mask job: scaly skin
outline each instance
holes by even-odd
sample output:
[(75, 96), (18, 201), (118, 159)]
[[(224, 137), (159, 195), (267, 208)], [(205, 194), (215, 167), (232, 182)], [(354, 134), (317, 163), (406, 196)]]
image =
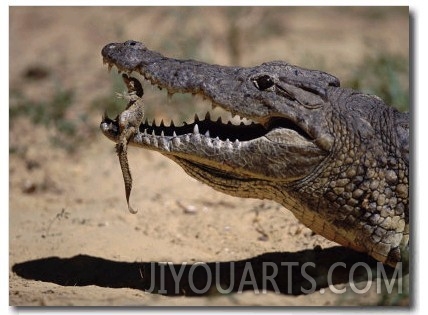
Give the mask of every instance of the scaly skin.
[[(208, 113), (203, 121), (196, 120), (193, 124), (177, 127), (142, 123), (138, 131), (130, 140), (130, 144), (158, 151), (180, 165), (188, 174), (222, 192), (235, 196), (275, 200), (285, 206), (303, 223), (317, 233), (342, 245), (367, 253), (379, 261), (394, 266), (400, 261), (408, 261), (409, 229), (409, 114), (400, 112), (388, 106), (379, 98), (341, 87), (338, 79), (324, 72), (304, 69), (281, 61), (268, 62), (256, 67), (227, 67), (190, 60), (180, 60), (169, 58), (148, 49), (140, 42), (128, 41), (123, 43), (110, 43), (103, 48), (102, 55), (109, 67), (115, 66), (121, 71), (139, 73), (153, 84), (166, 89), (170, 94), (179, 93), (199, 94), (227, 111), (254, 121), (250, 126), (225, 124), (211, 121)], [(106, 117), (100, 125), (105, 136), (118, 143), (120, 134), (118, 121)]]
[(144, 104), (142, 100), (143, 90), (141, 83), (136, 79), (123, 74), (122, 76), (123, 80), (127, 87), (127, 92), (117, 95), (128, 100), (128, 104), (126, 110), (121, 113), (118, 117), (117, 120), (119, 128), (119, 139), (116, 145), (116, 151), (118, 155), (124, 181), (126, 198), (128, 206), (128, 210), (134, 214), (138, 212), (132, 208), (130, 204), (129, 199), (132, 188), (132, 178), (127, 157), (127, 147), (130, 140), (138, 131), (138, 129), (144, 118)]

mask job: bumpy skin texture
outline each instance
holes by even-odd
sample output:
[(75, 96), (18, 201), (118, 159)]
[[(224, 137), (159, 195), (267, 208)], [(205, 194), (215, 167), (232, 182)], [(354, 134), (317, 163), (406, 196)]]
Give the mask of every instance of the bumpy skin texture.
[[(367, 253), (379, 261), (394, 266), (400, 261), (408, 259), (409, 229), (409, 114), (400, 112), (388, 106), (379, 98), (341, 87), (337, 78), (324, 72), (297, 67), (282, 61), (275, 61), (252, 67), (227, 67), (190, 60), (180, 60), (169, 58), (148, 49), (140, 42), (129, 41), (122, 43), (110, 43), (102, 49), (103, 62), (129, 73), (136, 71), (153, 84), (165, 89), (170, 93), (186, 93), (199, 94), (233, 114), (250, 119), (255, 123), (248, 126), (212, 122), (208, 113), (204, 120), (178, 127), (142, 123), (138, 131), (130, 140), (130, 144), (158, 151), (176, 162), (191, 176), (229, 195), (275, 200), (285, 206), (303, 223), (317, 233), (342, 245)], [(118, 121), (105, 118), (101, 124), (102, 133), (115, 142), (119, 139)]]
[(122, 77), (124, 82), (127, 87), (127, 92), (117, 95), (128, 100), (128, 104), (125, 110), (117, 118), (120, 135), (116, 145), (116, 151), (118, 155), (124, 181), (125, 187), (125, 193), (129, 211), (134, 214), (138, 212), (132, 208), (130, 204), (129, 199), (132, 188), (132, 178), (127, 157), (127, 148), (129, 140), (138, 132), (139, 127), (143, 120), (144, 116), (144, 105), (142, 98), (144, 92), (141, 83), (136, 78), (130, 77), (123, 73)]

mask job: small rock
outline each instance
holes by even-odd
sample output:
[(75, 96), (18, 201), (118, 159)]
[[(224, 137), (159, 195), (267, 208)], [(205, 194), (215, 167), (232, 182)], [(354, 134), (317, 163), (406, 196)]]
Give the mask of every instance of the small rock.
[(24, 183), (22, 187), (22, 191), (29, 194), (34, 193), (37, 187), (37, 185), (32, 181), (28, 179), (27, 179)]
[(192, 214), (192, 215), (197, 213), (197, 208), (193, 205), (185, 205), (178, 201), (177, 202), (177, 203), (180, 207), (181, 208), (183, 209), (183, 213), (188, 214)]
[(269, 239), (268, 235), (261, 235), (263, 236), (259, 236), (258, 239), (260, 241), (268, 241)]

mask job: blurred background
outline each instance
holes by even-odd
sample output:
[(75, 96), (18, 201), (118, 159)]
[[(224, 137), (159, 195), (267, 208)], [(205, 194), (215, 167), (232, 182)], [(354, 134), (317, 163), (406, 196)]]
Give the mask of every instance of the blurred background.
[[(10, 264), (51, 256), (68, 257), (79, 254), (87, 254), (116, 261), (154, 260), (199, 261), (232, 260), (248, 258), (269, 251), (296, 251), (317, 246), (332, 246), (300, 225), (291, 214), (275, 204), (266, 201), (242, 200), (222, 195), (190, 179), (180, 169), (158, 154), (141, 150), (130, 150), (129, 157), (132, 171), (135, 176), (133, 197), (136, 205), (144, 205), (143, 215), (131, 216), (127, 213), (120, 170), (113, 144), (100, 135), (99, 126), (104, 109), (113, 117), (125, 108), (124, 101), (116, 98), (115, 93), (124, 91), (124, 84), (114, 70), (109, 74), (100, 54), (102, 47), (108, 43), (134, 39), (169, 57), (200, 60), (205, 62), (226, 65), (254, 66), (266, 61), (281, 60), (306, 68), (322, 70), (338, 77), (342, 85), (380, 96), (386, 102), (402, 111), (409, 111), (409, 7), (9, 7), (10, 27), (9, 76), (10, 80), (9, 125), (10, 193)], [(400, 295), (375, 295), (354, 297), (314, 294), (300, 297), (271, 295), (256, 298), (246, 294), (216, 299), (165, 299), (129, 289), (111, 290), (97, 287), (81, 288), (57, 286), (47, 282), (31, 281), (10, 272), (10, 300), (12, 305), (128, 305), (132, 304), (191, 305), (405, 305), (409, 304), (408, 291)], [(198, 102), (187, 96), (174, 95), (169, 102), (165, 92), (145, 86), (146, 115), (159, 121), (163, 117), (185, 120), (192, 117)], [(267, 237), (260, 239), (259, 228), (254, 228), (255, 220), (264, 227)], [(182, 203), (192, 205), (194, 216)]]
[[(10, 115), (12, 126), (15, 118), (25, 116), (33, 123), (57, 129), (52, 141), (71, 150), (81, 141), (97, 131), (97, 117), (105, 108), (114, 115), (123, 108), (122, 102), (114, 97), (114, 92), (122, 92), (123, 86), (120, 77), (114, 74), (108, 76), (101, 62), (100, 50), (107, 43), (132, 39), (144, 42), (150, 48), (171, 57), (195, 59), (211, 63), (230, 65), (253, 66), (269, 60), (284, 60), (303, 67), (322, 70), (339, 77), (343, 86), (358, 89), (381, 97), (388, 103), (402, 110), (408, 110), (409, 88), (409, 16), (407, 7), (220, 7), (20, 7), (10, 7)], [(147, 104), (157, 104), (147, 108), (149, 116), (163, 116), (168, 109), (165, 97), (161, 97), (155, 92), (147, 94)], [(194, 105), (189, 102), (189, 96), (175, 95), (174, 101), (180, 103), (178, 113), (185, 117)]]

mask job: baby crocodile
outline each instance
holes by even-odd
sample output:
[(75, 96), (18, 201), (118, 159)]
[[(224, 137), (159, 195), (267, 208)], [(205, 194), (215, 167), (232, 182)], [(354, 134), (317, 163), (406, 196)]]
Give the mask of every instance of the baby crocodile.
[(127, 92), (117, 95), (128, 100), (128, 104), (125, 111), (122, 112), (116, 119), (119, 129), (119, 138), (115, 148), (118, 155), (124, 181), (125, 187), (126, 198), (128, 206), (128, 210), (134, 214), (138, 212), (130, 206), (129, 198), (132, 188), (132, 178), (127, 157), (127, 145), (130, 140), (138, 131), (138, 129), (144, 118), (144, 108), (142, 99), (143, 93), (143, 89), (141, 83), (136, 78), (130, 77), (123, 73), (122, 77), (127, 87)]

